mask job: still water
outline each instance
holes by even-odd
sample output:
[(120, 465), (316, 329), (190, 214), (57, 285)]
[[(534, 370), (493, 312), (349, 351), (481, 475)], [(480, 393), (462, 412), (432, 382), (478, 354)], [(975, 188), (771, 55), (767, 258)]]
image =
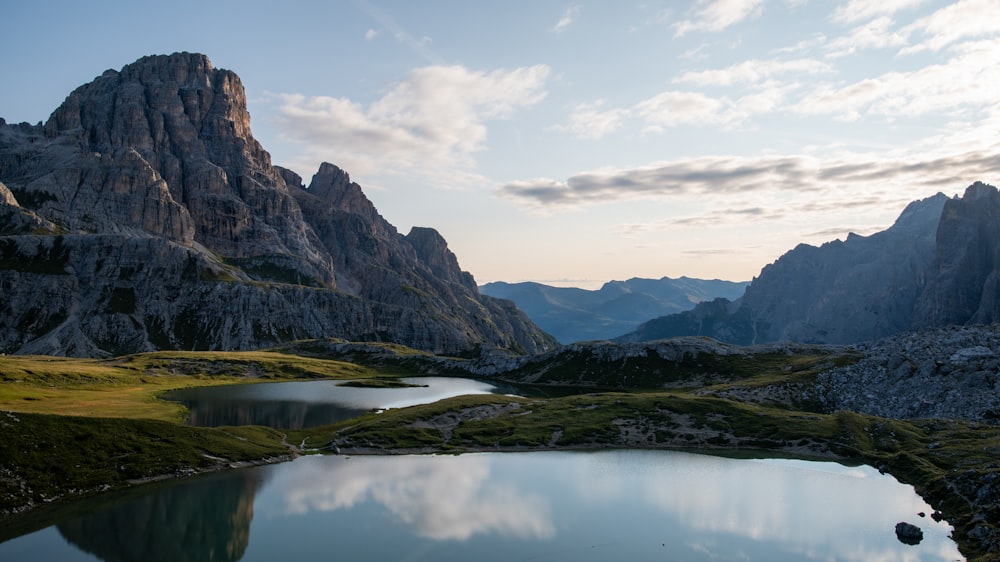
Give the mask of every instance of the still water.
[(398, 408), (420, 404), (430, 403), (450, 397), (473, 394), (511, 394), (516, 392), (513, 388), (465, 378), (435, 377), (400, 378), (403, 383), (417, 386), (397, 388), (366, 388), (343, 386), (346, 381), (338, 380), (301, 381), (188, 388), (162, 394), (163, 399), (180, 402), (189, 409), (188, 424), (197, 426), (248, 425), (262, 425), (279, 429), (296, 429), (320, 426), (351, 418), (373, 409)]
[[(360, 560), (455, 561), (757, 560), (762, 561), (946, 561), (962, 559), (945, 524), (917, 514), (933, 511), (911, 488), (868, 467), (790, 460), (741, 460), (667, 451), (599, 451), (589, 452), (484, 453), (455, 456), (304, 457), (288, 463), (224, 473), (153, 488), (144, 495), (76, 515), (40, 531), (0, 544), (0, 560), (33, 562), (85, 560), (186, 561)], [(917, 546), (904, 545), (896, 539), (893, 526), (901, 520), (920, 525), (926, 538)]]

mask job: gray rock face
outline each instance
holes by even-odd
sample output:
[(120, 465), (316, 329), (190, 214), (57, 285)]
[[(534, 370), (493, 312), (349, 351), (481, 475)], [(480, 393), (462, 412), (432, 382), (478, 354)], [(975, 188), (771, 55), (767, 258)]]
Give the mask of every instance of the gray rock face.
[(1000, 319), (1000, 205), (998, 189), (978, 182), (970, 186), (963, 197), (950, 199), (941, 194), (909, 204), (891, 228), (868, 237), (854, 235), (816, 247), (802, 244), (763, 269), (740, 300), (705, 303), (691, 311), (652, 320), (623, 338), (624, 342), (686, 335), (703, 335), (743, 345), (777, 341), (840, 344), (868, 341), (907, 331), (954, 324), (987, 323)]
[(0, 352), (97, 356), (155, 349), (251, 349), (299, 338), (332, 337), (396, 342), (435, 352), (456, 352), (475, 348), (538, 352), (555, 344), (510, 303), (482, 296), (441, 237), (431, 229), (419, 229), (405, 237), (381, 217), (359, 187), (338, 167), (324, 163), (307, 188), (296, 173), (271, 165), (269, 155), (252, 136), (243, 87), (237, 74), (214, 68), (204, 55), (180, 53), (144, 58), (117, 71), (111, 70), (71, 93), (43, 126), (0, 124), (0, 310)]

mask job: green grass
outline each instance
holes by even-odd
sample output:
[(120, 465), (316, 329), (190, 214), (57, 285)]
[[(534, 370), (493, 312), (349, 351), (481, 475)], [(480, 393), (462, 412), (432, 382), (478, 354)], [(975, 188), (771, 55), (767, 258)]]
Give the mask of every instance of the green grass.
[(38, 506), (69, 498), (77, 498), (127, 486), (133, 481), (167, 475), (181, 475), (233, 462), (252, 461), (290, 454), (279, 432), (259, 427), (235, 428), (195, 428), (162, 421), (115, 418), (94, 418), (0, 412), (0, 513), (9, 513), (30, 506)]
[(310, 358), (270, 352), (154, 352), (104, 360), (35, 356), (0, 356), (0, 410), (31, 413), (55, 413), (72, 416), (151, 419), (180, 422), (186, 413), (180, 404), (156, 399), (161, 392), (184, 387), (299, 379), (331, 378), (338, 379), (370, 378), (381, 374), (372, 369), (344, 362)]

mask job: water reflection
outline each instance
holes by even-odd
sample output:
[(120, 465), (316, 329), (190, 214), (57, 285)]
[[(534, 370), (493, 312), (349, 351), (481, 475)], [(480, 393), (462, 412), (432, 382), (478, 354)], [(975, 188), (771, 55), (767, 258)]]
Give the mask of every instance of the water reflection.
[(457, 457), (412, 456), (396, 458), (387, 463), (383, 457), (363, 457), (302, 464), (294, 479), (281, 478), (275, 484), (275, 492), (281, 499), (281, 511), (286, 514), (348, 510), (363, 502), (374, 501), (419, 536), (439, 540), (465, 540), (477, 534), (494, 533), (507, 537), (545, 539), (555, 534), (550, 499), (539, 493), (523, 491), (511, 483), (491, 479), (492, 465), (490, 456), (465, 455)]
[[(591, 505), (613, 504), (631, 496), (683, 522), (691, 531), (684, 544), (714, 559), (726, 559), (735, 554), (720, 536), (739, 536), (755, 543), (780, 544), (789, 554), (806, 559), (852, 560), (873, 562), (886, 561), (953, 560), (962, 558), (949, 537), (950, 527), (915, 515), (934, 511), (909, 487), (867, 466), (847, 467), (838, 464), (776, 459), (744, 461), (681, 453), (659, 458), (653, 465), (640, 459), (656, 452), (629, 451), (614, 455), (595, 455), (580, 465), (581, 475), (573, 479), (582, 500)], [(919, 549), (909, 549), (894, 540), (894, 521), (910, 520), (933, 529), (936, 538)]]
[(327, 380), (235, 385), (181, 389), (163, 394), (162, 399), (180, 402), (189, 409), (188, 425), (211, 427), (227, 425), (262, 425), (279, 429), (296, 429), (320, 426), (355, 417), (373, 409), (396, 408), (433, 402), (449, 397), (469, 394), (510, 393), (508, 388), (501, 389), (495, 385), (471, 379), (439, 377), (414, 377), (400, 380), (418, 386), (398, 388), (366, 388), (343, 386), (344, 381)]
[[(798, 461), (747, 461), (663, 451), (603, 451), (380, 457), (303, 457), (293, 462), (195, 480), (155, 490), (137, 500), (58, 525), (58, 532), (71, 544), (104, 560), (331, 560), (516, 560), (729, 560), (948, 561), (961, 559), (946, 523), (916, 516), (932, 509), (908, 488), (870, 468)], [(0, 560), (78, 560), (78, 554), (55, 550), (51, 536), (41, 532), (0, 544)], [(925, 541), (913, 547), (897, 542), (893, 526), (899, 521), (910, 521), (922, 527)]]
[(229, 474), (203, 478), (88, 515), (57, 524), (58, 532), (71, 544), (106, 561), (194, 562), (203, 561), (229, 562), (242, 559), (248, 546), (256, 492), (262, 484), (264, 473), (259, 471), (240, 471)]

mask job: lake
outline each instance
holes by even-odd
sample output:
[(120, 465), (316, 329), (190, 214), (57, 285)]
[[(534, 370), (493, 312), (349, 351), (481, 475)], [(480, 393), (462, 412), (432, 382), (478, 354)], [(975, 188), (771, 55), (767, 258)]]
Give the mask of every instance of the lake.
[[(83, 510), (45, 529), (0, 544), (0, 560), (37, 562), (85, 560), (188, 561), (358, 560), (455, 561), (757, 560), (762, 561), (948, 561), (962, 558), (949, 536), (950, 526), (930, 519), (931, 508), (909, 487), (869, 467), (794, 460), (743, 460), (669, 451), (609, 450), (589, 452), (482, 453), (453, 456), (308, 456), (283, 464), (233, 471), (137, 489), (129, 498), (91, 500)], [(921, 526), (925, 539), (913, 547), (896, 540), (894, 525), (901, 520)]]
[(347, 381), (339, 380), (298, 381), (187, 388), (164, 393), (161, 398), (182, 403), (189, 409), (188, 424), (197, 426), (250, 425), (262, 425), (280, 429), (296, 429), (321, 426), (354, 417), (371, 410), (394, 408), (430, 403), (450, 397), (474, 394), (517, 394), (518, 390), (511, 386), (464, 378), (440, 377), (415, 377), (398, 379), (403, 383), (417, 386), (394, 388), (371, 388), (344, 386)]

